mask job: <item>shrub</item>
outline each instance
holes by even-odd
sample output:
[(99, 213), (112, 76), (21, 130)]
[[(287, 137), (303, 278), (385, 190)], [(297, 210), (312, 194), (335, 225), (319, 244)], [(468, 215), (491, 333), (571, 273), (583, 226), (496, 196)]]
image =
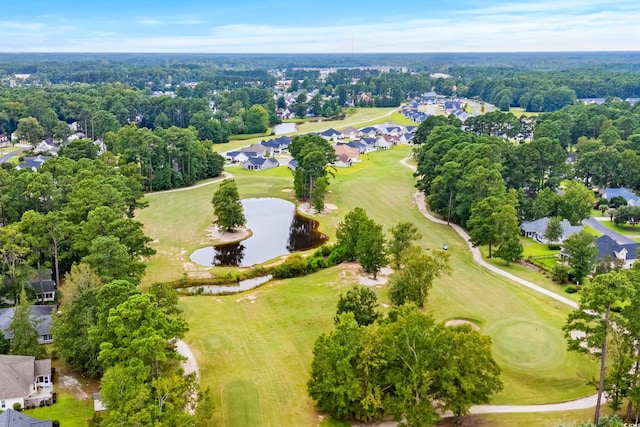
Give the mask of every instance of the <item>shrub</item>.
[(313, 255), (315, 257), (328, 257), (332, 252), (333, 246), (328, 245), (324, 245), (318, 248), (317, 248)]
[(569, 278), (569, 271), (568, 267), (562, 264), (557, 264), (553, 267), (552, 272), (552, 280), (554, 281), (562, 284), (567, 282)]
[(40, 401), (39, 404), (40, 407), (44, 407), (45, 401)]
[(569, 285), (565, 288), (565, 292), (571, 294), (577, 293), (578, 291), (578, 290), (577, 286), (573, 285)]
[(291, 254), (285, 261), (285, 262), (275, 269), (273, 273), (273, 277), (277, 279), (297, 277), (303, 275), (307, 272), (307, 268), (308, 264), (306, 259), (299, 254)]
[(328, 267), (328, 261), (324, 257), (320, 257), (314, 256), (307, 260), (308, 267), (307, 268), (308, 272), (314, 272)]
[(328, 258), (329, 265), (336, 265), (341, 263), (346, 260), (346, 251), (344, 247), (342, 246), (336, 245), (334, 246), (333, 246), (330, 254)]
[(550, 250), (559, 250), (561, 249), (561, 245), (557, 244), (548, 244), (549, 251)]
[(21, 411), (22, 407), (20, 403), (18, 402), (17, 402), (13, 404), (13, 409), (16, 411)]

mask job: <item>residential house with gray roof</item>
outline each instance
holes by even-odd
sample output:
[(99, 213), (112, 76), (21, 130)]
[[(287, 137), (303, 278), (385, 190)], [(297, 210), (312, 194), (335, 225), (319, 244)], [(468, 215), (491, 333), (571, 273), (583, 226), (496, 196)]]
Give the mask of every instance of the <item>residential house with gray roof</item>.
[(37, 406), (42, 402), (47, 402), (52, 403), (52, 394), (51, 359), (36, 360), (34, 356), (8, 355), (0, 355), (0, 410), (4, 411), (12, 407), (16, 402), (23, 408), (31, 406)]
[[(532, 238), (537, 241), (544, 244), (551, 243), (544, 237), (550, 218), (545, 217), (532, 221), (523, 221), (520, 227), (521, 233), (522, 236)], [(563, 219), (561, 223), (563, 233), (560, 239), (557, 243), (561, 243), (571, 235), (580, 232), (583, 228), (583, 226), (572, 226), (568, 220)]]

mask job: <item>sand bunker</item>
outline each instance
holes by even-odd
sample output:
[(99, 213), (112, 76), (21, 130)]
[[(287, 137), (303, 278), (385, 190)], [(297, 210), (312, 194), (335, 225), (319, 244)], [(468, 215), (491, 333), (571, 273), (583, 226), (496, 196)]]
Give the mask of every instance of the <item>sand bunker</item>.
[(477, 331), (479, 329), (478, 325), (471, 321), (464, 319), (449, 319), (445, 324), (445, 326), (457, 326), (466, 324), (467, 325), (471, 326), (471, 328)]

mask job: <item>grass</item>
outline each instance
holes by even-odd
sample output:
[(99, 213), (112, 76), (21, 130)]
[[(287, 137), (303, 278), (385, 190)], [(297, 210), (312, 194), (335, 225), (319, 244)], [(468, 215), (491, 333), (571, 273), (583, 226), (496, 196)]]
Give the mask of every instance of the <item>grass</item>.
[[(550, 273), (542, 271), (539, 268), (532, 265), (524, 265), (520, 263), (511, 263), (507, 266), (506, 262), (498, 258), (487, 258), (488, 254), (488, 248), (485, 246), (479, 248), (480, 249), (484, 259), (489, 263), (504, 270), (544, 288), (561, 295), (571, 300), (579, 302), (579, 294), (570, 294), (563, 292), (567, 285), (561, 285), (551, 280)], [(555, 259), (551, 260), (555, 263)]]
[[(355, 166), (337, 170), (326, 201), (337, 205), (337, 211), (315, 217), (321, 222), (320, 229), (334, 239), (336, 226), (347, 212), (358, 206), (364, 208), (372, 219), (388, 228), (399, 221), (412, 221), (422, 232), (421, 246), (434, 249), (448, 242), (453, 274), (437, 280), (432, 289), (425, 310), (439, 320), (455, 318), (473, 319), (483, 333), (492, 336), (494, 355), (502, 369), (505, 390), (493, 398), (495, 404), (527, 404), (557, 402), (585, 396), (593, 391), (587, 384), (596, 374), (595, 361), (567, 350), (561, 330), (570, 308), (482, 269), (473, 262), (465, 242), (449, 227), (427, 221), (413, 205), (414, 181), (410, 170), (399, 164), (399, 160), (411, 152), (410, 147), (400, 146), (387, 151), (371, 153)], [(180, 303), (191, 328), (186, 338), (199, 362), (203, 386), (211, 386), (216, 400), (215, 425), (316, 425), (318, 421), (313, 403), (305, 392), (314, 340), (330, 330), (337, 300), (353, 282), (339, 266), (306, 277), (270, 283), (249, 293), (227, 296), (198, 296), (182, 298)], [(139, 213), (147, 233), (154, 238), (158, 254), (149, 260), (146, 282), (182, 277), (189, 251), (203, 244), (212, 215), (210, 200), (217, 183), (197, 189), (149, 196), (150, 207)], [(259, 172), (235, 168), (230, 170), (234, 175), (242, 197), (275, 196), (291, 200), (291, 193), (281, 191), (293, 187), (291, 173), (283, 167)], [(386, 287), (376, 287), (381, 303), (389, 304)], [(246, 399), (235, 398), (246, 393)]]
[(83, 427), (87, 425), (87, 420), (91, 418), (94, 412), (93, 405), (93, 400), (78, 400), (66, 392), (66, 390), (53, 387), (57, 394), (57, 402), (53, 406), (24, 410), (25, 414), (41, 420), (56, 420), (61, 421), (61, 425), (65, 427)]
[(628, 224), (620, 225), (616, 225), (615, 222), (609, 221), (601, 221), (600, 224), (622, 235), (627, 236), (633, 238), (640, 236), (640, 226), (634, 227)]
[(518, 107), (512, 107), (508, 110), (517, 117), (519, 117), (523, 115), (527, 117), (534, 117), (539, 115), (542, 113), (536, 112), (529, 112), (525, 111), (525, 109)]
[(266, 132), (262, 133), (244, 134), (238, 134), (229, 136), (229, 140), (231, 141), (240, 140), (245, 140), (257, 138), (268, 138), (273, 135), (271, 135), (271, 130), (269, 127)]
[[(584, 423), (593, 421), (594, 409), (566, 411), (543, 413), (514, 413), (496, 414), (470, 415), (462, 418), (462, 427), (468, 426), (479, 427), (529, 427), (534, 426), (538, 427), (579, 426)], [(439, 427), (451, 427), (455, 426), (455, 418), (448, 418), (442, 420), (435, 425)], [(603, 404), (601, 414), (609, 414), (610, 410)]]

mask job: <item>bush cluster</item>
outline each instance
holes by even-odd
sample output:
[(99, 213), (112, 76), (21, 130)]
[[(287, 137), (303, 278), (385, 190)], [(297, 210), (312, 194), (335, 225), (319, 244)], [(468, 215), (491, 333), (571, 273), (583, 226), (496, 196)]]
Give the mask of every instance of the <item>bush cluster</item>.
[(272, 272), (274, 279), (280, 279), (298, 277), (313, 273), (319, 270), (339, 264), (344, 260), (344, 251), (338, 246), (334, 245), (332, 246), (326, 245), (317, 249), (312, 256), (306, 258), (298, 254), (292, 254), (279, 266)]

